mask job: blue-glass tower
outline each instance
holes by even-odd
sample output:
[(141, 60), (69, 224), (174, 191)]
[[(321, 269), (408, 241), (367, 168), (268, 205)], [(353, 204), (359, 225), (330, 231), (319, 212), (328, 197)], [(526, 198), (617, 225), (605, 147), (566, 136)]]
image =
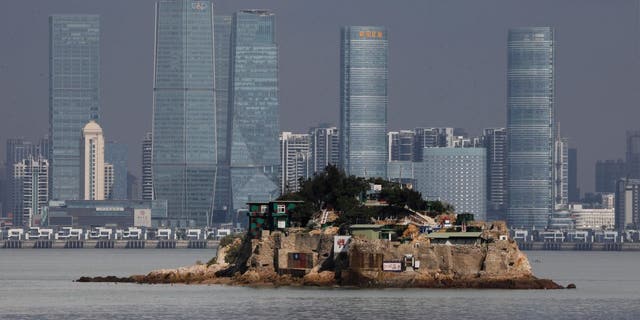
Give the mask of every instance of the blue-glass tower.
[(108, 141), (105, 145), (105, 157), (104, 161), (113, 165), (114, 173), (114, 180), (110, 200), (122, 200), (127, 199), (127, 169), (128, 149), (126, 144), (112, 141)]
[(280, 159), (279, 150), (278, 49), (276, 41), (275, 16), (272, 12), (264, 10), (244, 10), (234, 14), (232, 25), (231, 60), (231, 69), (229, 91), (229, 101), (230, 105), (228, 134), (231, 175), (232, 203), (234, 210), (245, 208), (248, 201), (268, 201), (279, 195), (278, 176)]
[(507, 120), (508, 132), (508, 196), (507, 219), (510, 227), (544, 228), (553, 209), (553, 162), (555, 127), (554, 118), (554, 58), (555, 54), (553, 29), (549, 27), (514, 28), (508, 31), (508, 72), (507, 76), (508, 90), (507, 100), (508, 114)]
[(215, 189), (214, 201), (213, 222), (226, 222), (230, 220), (231, 201), (231, 187), (228, 150), (228, 140), (229, 106), (229, 85), (232, 15), (216, 15), (214, 18), (214, 27), (215, 69), (216, 103), (216, 113), (217, 175)]
[(368, 26), (348, 26), (342, 28), (341, 35), (340, 97), (341, 101), (340, 128), (340, 145), (341, 167), (347, 174), (365, 177), (386, 177), (386, 168), (388, 155), (386, 130), (388, 95), (387, 87), (388, 71), (388, 35), (386, 27)]
[(51, 15), (49, 19), (49, 113), (51, 176), (51, 199), (60, 200), (79, 199), (81, 179), (80, 174), (80, 151), (81, 131), (84, 125), (91, 120), (98, 120), (100, 116), (100, 17), (96, 15)]
[(168, 200), (168, 220), (175, 225), (207, 225), (211, 217), (215, 179), (216, 157), (216, 118), (214, 80), (213, 9), (210, 1), (175, 0), (173, 1), (159, 1), (156, 5), (154, 95), (152, 158), (154, 195), (157, 200)]

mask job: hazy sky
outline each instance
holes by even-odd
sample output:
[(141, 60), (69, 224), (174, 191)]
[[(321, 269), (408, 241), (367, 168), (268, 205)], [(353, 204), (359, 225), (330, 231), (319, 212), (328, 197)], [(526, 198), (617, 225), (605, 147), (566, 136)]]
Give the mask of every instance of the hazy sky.
[[(556, 105), (563, 136), (569, 137), (571, 146), (578, 149), (579, 181), (582, 191), (593, 191), (595, 160), (624, 158), (624, 137), (626, 129), (640, 129), (638, 104), (639, 100), (638, 1), (600, 0), (494, 0), (372, 1), (234, 0), (213, 2), (217, 14), (230, 14), (238, 9), (264, 8), (273, 10), (277, 16), (277, 36), (280, 49), (280, 109), (282, 130), (306, 132), (309, 127), (322, 122), (337, 123), (339, 115), (339, 27), (345, 25), (383, 25), (388, 27), (390, 36), (389, 129), (411, 129), (417, 126), (447, 126), (467, 128), (469, 133), (479, 133), (483, 127), (506, 126), (506, 40), (508, 28), (520, 26), (553, 26), (556, 30)], [(1, 0), (0, 7), (0, 139), (3, 152), (5, 138), (21, 136), (36, 139), (48, 132), (48, 15), (59, 13), (89, 13), (101, 15), (102, 124), (107, 138), (129, 144), (129, 169), (139, 176), (141, 139), (151, 127), (152, 103), (154, 1), (150, 0), (29, 0)]]

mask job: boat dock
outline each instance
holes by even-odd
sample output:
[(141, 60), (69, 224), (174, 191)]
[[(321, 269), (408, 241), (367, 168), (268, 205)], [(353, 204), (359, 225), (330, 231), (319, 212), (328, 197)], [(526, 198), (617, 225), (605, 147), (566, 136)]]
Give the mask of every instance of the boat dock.
[(100, 240), (0, 240), (0, 249), (212, 249), (218, 247), (219, 241), (215, 240), (109, 240), (104, 239)]
[(617, 242), (546, 242), (518, 242), (518, 247), (522, 250), (538, 250), (561, 251), (640, 251), (640, 243), (636, 242), (632, 243), (628, 242), (623, 243)]

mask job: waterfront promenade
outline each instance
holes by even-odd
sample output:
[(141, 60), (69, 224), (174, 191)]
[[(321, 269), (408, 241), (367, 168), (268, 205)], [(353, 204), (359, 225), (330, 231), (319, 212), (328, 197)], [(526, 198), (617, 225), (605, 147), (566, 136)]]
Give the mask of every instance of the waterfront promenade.
[(0, 240), (0, 249), (94, 249), (199, 249), (216, 248), (220, 242), (216, 240)]

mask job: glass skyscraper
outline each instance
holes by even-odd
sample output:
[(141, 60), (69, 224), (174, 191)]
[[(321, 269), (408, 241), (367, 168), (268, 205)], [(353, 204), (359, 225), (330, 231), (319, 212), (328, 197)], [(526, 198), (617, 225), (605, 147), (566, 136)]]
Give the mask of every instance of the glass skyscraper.
[(100, 20), (98, 15), (51, 15), (49, 20), (49, 126), (51, 143), (50, 147), (51, 169), (51, 198), (57, 200), (79, 199), (81, 179), (80, 174), (80, 143), (82, 136), (82, 128), (90, 120), (97, 120), (100, 116)]
[(508, 35), (508, 70), (507, 79), (508, 87), (507, 98), (508, 114), (507, 118), (508, 134), (508, 196), (507, 219), (510, 227), (544, 228), (553, 209), (553, 162), (555, 129), (554, 114), (554, 58), (555, 54), (553, 29), (549, 27), (511, 28)]
[(227, 138), (229, 126), (229, 89), (231, 36), (232, 16), (222, 15), (216, 15), (214, 18), (214, 27), (215, 69), (216, 101), (217, 167), (217, 175), (215, 189), (213, 219), (214, 222), (226, 222), (230, 220), (231, 198), (231, 188)]
[(278, 86), (278, 47), (276, 41), (275, 16), (272, 12), (264, 10), (245, 10), (235, 13), (232, 22), (231, 67), (229, 92), (230, 114), (228, 135), (231, 173), (233, 206), (234, 210), (245, 208), (248, 201), (267, 201), (277, 197), (279, 193), (278, 178), (280, 157), (279, 152), (279, 109)]
[(386, 28), (377, 26), (346, 26), (341, 29), (340, 82), (340, 151), (341, 157), (340, 166), (347, 174), (365, 177), (385, 177), (387, 173), (387, 135), (386, 131), (388, 94), (387, 90), (388, 68), (388, 41)]
[(215, 130), (216, 118), (214, 78), (213, 9), (209, 1), (176, 0), (172, 1), (158, 1), (156, 8), (154, 96), (152, 153), (154, 194), (156, 199), (168, 201), (168, 217), (170, 222), (176, 225), (205, 225), (209, 223), (212, 210), (215, 179), (216, 157), (216, 134)]

